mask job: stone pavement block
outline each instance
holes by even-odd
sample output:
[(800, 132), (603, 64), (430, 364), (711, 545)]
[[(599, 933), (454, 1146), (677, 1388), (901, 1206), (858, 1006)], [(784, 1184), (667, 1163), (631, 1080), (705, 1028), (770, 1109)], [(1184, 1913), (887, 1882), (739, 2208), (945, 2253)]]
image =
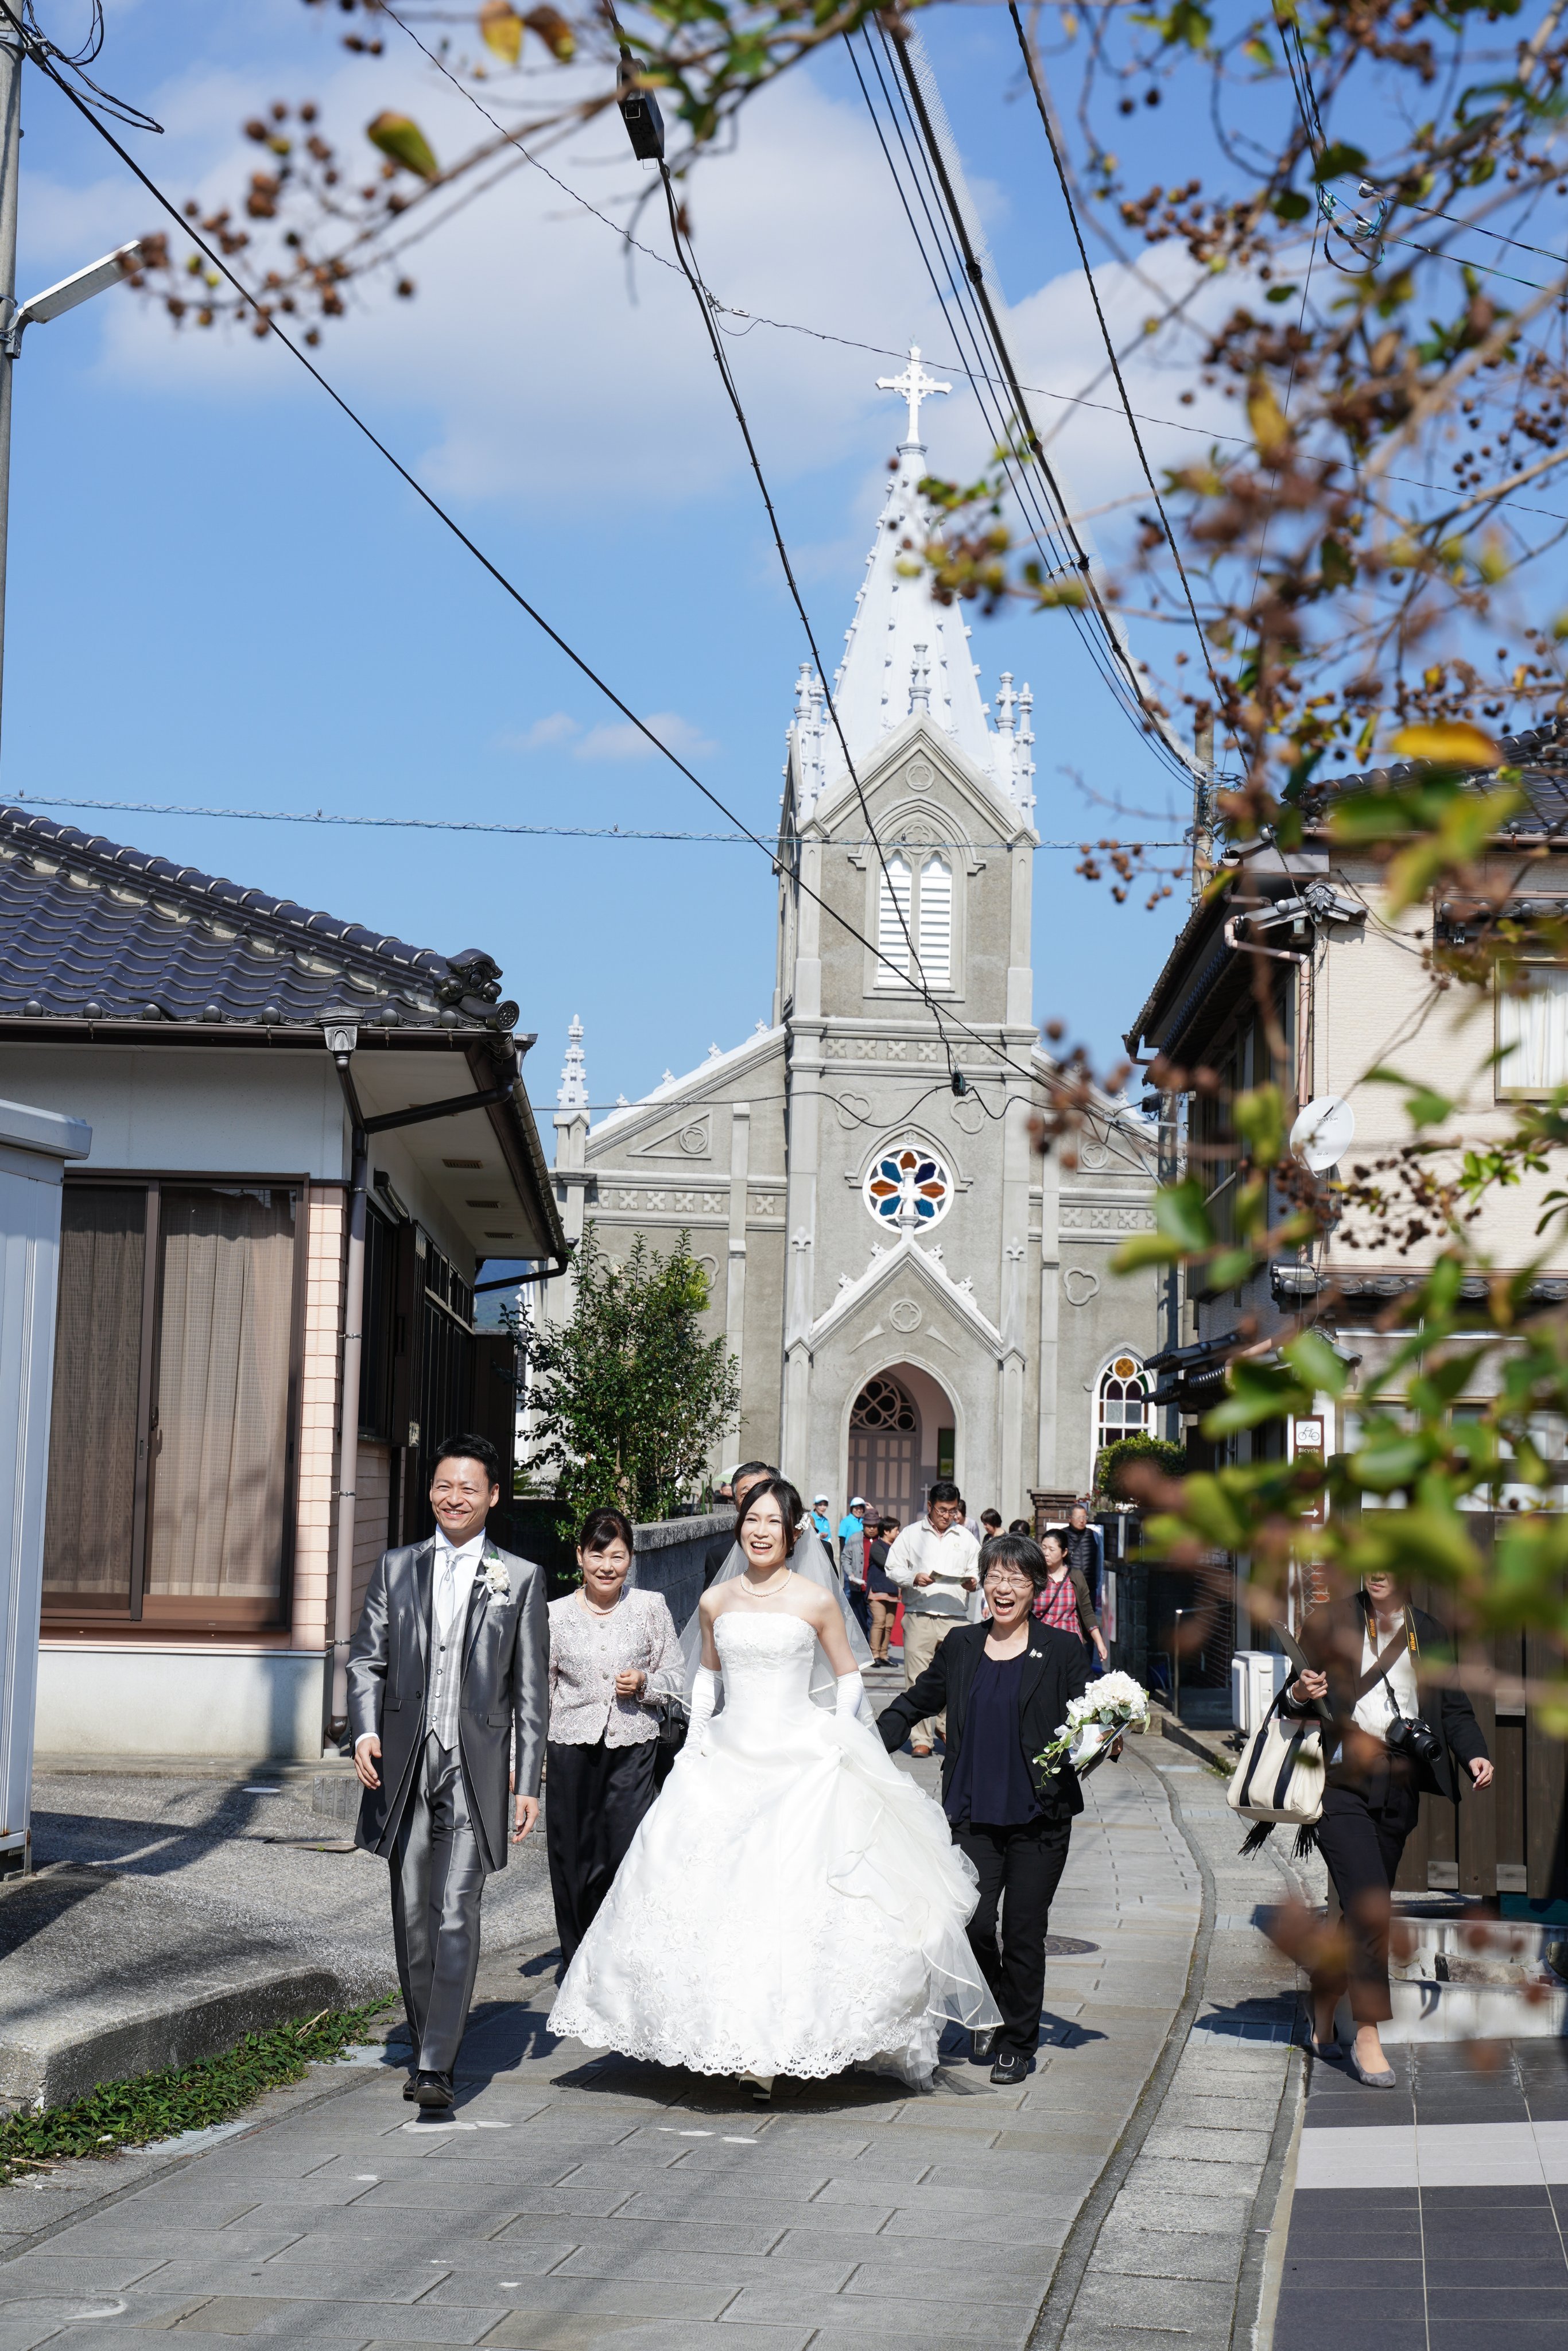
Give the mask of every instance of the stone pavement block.
[(1167, 2194), (1191, 2194), (1197, 2196), (1232, 2195), (1248, 2198), (1255, 2193), (1262, 2171), (1262, 2159), (1250, 2163), (1208, 2162), (1166, 2155), (1152, 2156), (1145, 2151), (1135, 2161), (1127, 2184), (1135, 2190), (1153, 2189)]
[[(824, 2298), (801, 2295), (797, 2303), (748, 2287), (726, 2308), (724, 2325), (750, 2326), (759, 2321), (786, 2319), (821, 2330), (811, 2336), (812, 2351), (826, 2344), (915, 2346), (943, 2336), (950, 2323), (950, 2314), (924, 2302), (848, 2303), (848, 2297)], [(1035, 2300), (1006, 2305), (988, 2300), (964, 2310), (960, 2325), (965, 2346), (1004, 2346), (1023, 2351), (1039, 2306)]]
[[(483, 2351), (804, 2351), (817, 2341), (809, 2325), (754, 2325), (740, 2337), (719, 2325), (689, 2323), (628, 2326), (614, 2320), (534, 2317), (519, 2311), (482, 2338)], [(371, 2342), (364, 2351), (382, 2351), (382, 2347)], [(399, 2351), (413, 2351), (413, 2346), (399, 2346)]]
[[(831, 2225), (836, 2231), (874, 2233), (892, 2220), (895, 2208), (888, 2202), (878, 2203), (848, 2199), (818, 2202), (809, 2195), (779, 2195), (769, 2199), (768, 2212), (782, 2227), (803, 2220)], [(655, 2188), (644, 2188), (622, 2196), (613, 2207), (618, 2218), (643, 2220), (700, 2219), (712, 2214), (711, 2187), (699, 2192), (700, 2183), (691, 2180), (683, 2189), (666, 2178)], [(529, 2199), (528, 2210), (540, 2210), (537, 2197)]]
[(114, 2295), (164, 2268), (167, 2252), (154, 2244), (144, 2242), (141, 2252), (101, 2255), (76, 2251), (52, 2259), (34, 2251), (7, 2264), (0, 2273), (0, 2305), (33, 2295), (76, 2296)]
[(685, 2245), (641, 2249), (634, 2254), (598, 2235), (561, 2262), (552, 2274), (559, 2280), (589, 2279), (615, 2282), (632, 2276), (641, 2281), (728, 2288), (732, 2292), (767, 2278), (786, 2278), (803, 2294), (832, 2295), (843, 2288), (857, 2265), (853, 2252), (834, 2258), (775, 2262), (766, 2255), (700, 2251)]
[[(1110, 2324), (1087, 2318), (1080, 2320), (1075, 2314), (1062, 2337), (1061, 2351), (1231, 2351), (1230, 2325), (1175, 2330)], [(1388, 2346), (1385, 2351), (1404, 2351), (1404, 2346)], [(1322, 2351), (1321, 2345), (1313, 2345), (1310, 2351)]]
[(309, 2351), (319, 2345), (323, 2351), (356, 2351), (374, 2333), (385, 2343), (434, 2351), (434, 2346), (470, 2346), (481, 2340), (506, 2314), (505, 2308), (434, 2310), (427, 2307), (326, 2302), (283, 2304), (247, 2336), (247, 2351)]
[(1075, 2301), (1069, 2334), (1075, 2325), (1124, 2326), (1180, 2336), (1184, 2343), (1208, 2331), (1227, 2340), (1232, 2325), (1235, 2291), (1231, 2281), (1206, 2281), (1099, 2274), (1092, 2263)]
[[(1041, 2231), (1058, 2221), (1070, 2224), (1076, 2216), (1083, 2197), (1078, 2189), (1048, 2189), (1030, 2198), (992, 2198), (987, 2200), (987, 2211), (998, 2230), (1018, 2228)], [(929, 2241), (940, 2241), (946, 2231), (940, 2203), (926, 2210), (905, 2200), (887, 2216), (879, 2233), (886, 2238), (922, 2238)], [(966, 2216), (963, 2226), (979, 2229), (983, 2223), (972, 2214)]]
[(37, 2351), (37, 2346), (58, 2336), (68, 2311), (78, 2304), (20, 2304), (0, 2309), (0, 2351)]
[(1234, 2231), (1214, 2233), (1194, 2231), (1148, 2229), (1122, 2219), (1114, 2210), (1095, 2241), (1092, 2265), (1094, 2273), (1159, 2278), (1186, 2278), (1234, 2283), (1239, 2268), (1243, 2242)]
[(1243, 2095), (1220, 2094), (1202, 2095), (1195, 2088), (1174, 2085), (1162, 2103), (1158, 2127), (1163, 2130), (1176, 2126), (1215, 2130), (1221, 2129), (1257, 2130), (1260, 2110), (1271, 2105), (1277, 2106), (1278, 2084), (1270, 2088), (1260, 2085), (1259, 2093)]
[(1268, 2158), (1271, 2136), (1268, 2130), (1212, 2126), (1189, 2114), (1167, 2120), (1164, 2114), (1145, 2142), (1142, 2159), (1147, 2161), (1173, 2156), (1191, 2161), (1261, 2167)]
[(907, 2259), (873, 2259), (858, 2263), (841, 2292), (844, 2299), (873, 2298), (947, 2307), (957, 2298), (967, 2309), (1025, 2304), (1037, 2309), (1047, 2290), (1056, 2257), (1055, 2245), (1029, 2247), (1029, 2259), (1007, 2268), (941, 2262), (937, 2248), (909, 2249)]
[(1137, 2182), (1135, 2175), (1120, 2192), (1113, 2209), (1115, 2219), (1126, 2218), (1146, 2228), (1167, 2228), (1178, 2232), (1230, 2233), (1243, 2227), (1251, 2204), (1251, 2195), (1182, 2194), (1153, 2184), (1158, 2174), (1147, 2175), (1145, 2182)]
[[(529, 2280), (526, 2290), (513, 2299), (528, 2313), (625, 2318), (697, 2321), (716, 2319), (735, 2297), (735, 2284), (701, 2280), (685, 2283), (633, 2276), (555, 2275)], [(420, 2303), (419, 2309), (462, 2309), (497, 2299), (493, 2283), (486, 2277), (484, 2289), (460, 2276), (442, 2280)]]

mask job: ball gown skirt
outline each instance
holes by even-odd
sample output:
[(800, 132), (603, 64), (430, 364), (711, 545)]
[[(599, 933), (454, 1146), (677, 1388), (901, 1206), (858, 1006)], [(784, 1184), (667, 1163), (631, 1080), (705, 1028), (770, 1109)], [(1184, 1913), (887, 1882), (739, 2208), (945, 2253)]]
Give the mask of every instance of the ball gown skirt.
[(724, 1707), (682, 1752), (564, 1978), (551, 2017), (555, 2034), (704, 2074), (825, 2077), (853, 2065), (894, 2074), (916, 2086), (930, 2084), (946, 2021), (984, 2030), (1000, 2021), (964, 1933), (978, 1895), (974, 1867), (954, 1845), (941, 1808), (896, 1766), (865, 1722), (823, 1709), (809, 1695), (817, 1640), (810, 1626), (791, 1614), (726, 1611), (714, 1627), (724, 1678)]

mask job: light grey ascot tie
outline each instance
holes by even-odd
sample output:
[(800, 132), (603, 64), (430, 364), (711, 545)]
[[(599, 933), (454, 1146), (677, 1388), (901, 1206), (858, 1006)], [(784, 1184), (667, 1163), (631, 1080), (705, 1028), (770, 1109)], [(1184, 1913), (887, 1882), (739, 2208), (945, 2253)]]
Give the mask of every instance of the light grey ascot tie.
[(442, 1563), (436, 1595), (436, 1624), (438, 1638), (444, 1643), (451, 1627), (455, 1610), (455, 1555), (451, 1550), (444, 1549), (441, 1555)]

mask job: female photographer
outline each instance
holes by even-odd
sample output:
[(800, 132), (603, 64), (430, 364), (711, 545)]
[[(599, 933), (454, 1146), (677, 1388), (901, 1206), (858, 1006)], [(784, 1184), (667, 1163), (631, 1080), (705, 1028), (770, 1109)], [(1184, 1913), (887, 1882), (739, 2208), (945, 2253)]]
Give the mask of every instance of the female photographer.
[(1410, 1604), (1392, 1574), (1373, 1574), (1359, 1593), (1308, 1614), (1300, 1636), (1308, 1666), (1289, 1687), (1282, 1711), (1297, 1716), (1325, 1713), (1326, 1783), (1317, 1840), (1343, 1913), (1343, 1948), (1312, 1974), (1314, 2055), (1333, 2054), (1335, 2007), (1348, 1987), (1354, 2037), (1349, 2064), (1359, 2080), (1369, 2086), (1393, 2087), (1396, 2078), (1382, 2048), (1378, 2026), (1392, 2015), (1387, 1963), (1392, 1889), (1406, 1839), (1416, 1823), (1422, 1792), (1457, 1801), (1465, 1771), (1478, 1790), (1489, 1786), (1493, 1771), (1469, 1697), (1458, 1687), (1429, 1690), (1435, 1720), (1425, 1719), (1417, 1671), (1421, 1653), (1452, 1655), (1452, 1643), (1436, 1620)]

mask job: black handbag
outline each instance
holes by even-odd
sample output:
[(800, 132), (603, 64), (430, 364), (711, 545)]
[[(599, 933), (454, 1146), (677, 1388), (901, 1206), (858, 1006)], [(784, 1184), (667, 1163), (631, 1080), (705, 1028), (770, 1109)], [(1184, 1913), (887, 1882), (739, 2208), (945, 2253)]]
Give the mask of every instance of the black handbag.
[(654, 1774), (655, 1785), (662, 1786), (685, 1744), (689, 1726), (689, 1713), (684, 1696), (667, 1695), (659, 1699)]

